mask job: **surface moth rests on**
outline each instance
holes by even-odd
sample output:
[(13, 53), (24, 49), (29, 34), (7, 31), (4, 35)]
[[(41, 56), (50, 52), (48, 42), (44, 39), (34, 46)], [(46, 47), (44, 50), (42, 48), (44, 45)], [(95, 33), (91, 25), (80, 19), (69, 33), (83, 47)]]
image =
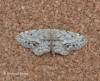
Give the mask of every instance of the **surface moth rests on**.
[(76, 33), (69, 31), (57, 29), (39, 29), (37, 30), (33, 30), (27, 31), (20, 33), (16, 36), (16, 40), (20, 43), (19, 44), (25, 47), (30, 49), (33, 53), (34, 52), (35, 55), (44, 55), (42, 54), (47, 53), (51, 51), (54, 56), (56, 52), (57, 53), (63, 55), (68, 55), (71, 51), (76, 50), (82, 48), (86, 43), (87, 45), (88, 40), (84, 36), (77, 33)]

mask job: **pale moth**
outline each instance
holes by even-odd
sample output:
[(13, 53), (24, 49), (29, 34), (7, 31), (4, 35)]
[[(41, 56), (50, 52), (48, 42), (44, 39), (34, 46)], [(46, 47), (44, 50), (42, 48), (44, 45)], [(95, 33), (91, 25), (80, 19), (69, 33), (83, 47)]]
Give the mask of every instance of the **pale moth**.
[(47, 53), (51, 51), (53, 56), (55, 56), (55, 52), (56, 53), (63, 55), (68, 55), (71, 51), (76, 50), (81, 48), (85, 45), (86, 45), (88, 41), (87, 38), (86, 38), (82, 35), (80, 35), (80, 34), (65, 30), (57, 29), (39, 29), (37, 30), (31, 30), (20, 33), (16, 36), (16, 40), (20, 43), (19, 44), (25, 47), (30, 49), (33, 53), (34, 52), (35, 55), (44, 55), (42, 54)]

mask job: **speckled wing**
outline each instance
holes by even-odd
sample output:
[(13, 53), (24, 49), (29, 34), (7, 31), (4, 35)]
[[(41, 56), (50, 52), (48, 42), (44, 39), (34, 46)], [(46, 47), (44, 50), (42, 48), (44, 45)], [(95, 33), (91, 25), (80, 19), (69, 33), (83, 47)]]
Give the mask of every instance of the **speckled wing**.
[(71, 51), (80, 49), (86, 44), (87, 44), (88, 41), (87, 38), (84, 37), (84, 36), (77, 33), (71, 32), (72, 31), (60, 30), (56, 29), (55, 32), (56, 30), (56, 36), (53, 38), (55, 38), (53, 42), (54, 50), (55, 53), (58, 53), (62, 55), (68, 55)]
[(46, 29), (40, 29), (38, 30), (34, 30), (26, 31), (21, 33), (16, 36), (16, 40), (20, 43), (19, 44), (27, 48), (30, 48), (31, 51), (35, 53), (35, 55), (41, 55), (50, 51), (50, 35), (48, 34), (48, 30), (50, 33), (50, 30)]

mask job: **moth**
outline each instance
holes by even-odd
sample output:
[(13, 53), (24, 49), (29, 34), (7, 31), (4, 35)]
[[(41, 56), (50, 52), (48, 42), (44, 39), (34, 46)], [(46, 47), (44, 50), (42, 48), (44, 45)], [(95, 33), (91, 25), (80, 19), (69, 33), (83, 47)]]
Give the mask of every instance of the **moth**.
[(30, 49), (33, 53), (34, 52), (35, 55), (42, 55), (51, 51), (51, 52), (54, 57), (56, 52), (57, 53), (63, 55), (68, 55), (71, 51), (80, 49), (85, 45), (87, 44), (88, 40), (87, 38), (80, 34), (65, 30), (57, 29), (39, 29), (37, 30), (31, 30), (19, 33), (16, 37), (15, 39), (19, 42), (19, 44), (25, 47)]

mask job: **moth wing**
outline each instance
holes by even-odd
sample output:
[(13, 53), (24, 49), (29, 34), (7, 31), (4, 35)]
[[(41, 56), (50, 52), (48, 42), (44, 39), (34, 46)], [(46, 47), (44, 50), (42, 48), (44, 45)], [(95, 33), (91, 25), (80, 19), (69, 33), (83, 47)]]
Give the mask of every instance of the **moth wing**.
[(85, 45), (86, 45), (88, 41), (87, 38), (82, 35), (80, 35), (80, 34), (69, 31), (63, 30), (58, 30), (57, 28), (56, 33), (56, 40), (58, 40), (53, 43), (54, 45), (55, 43), (54, 47), (54, 51), (57, 53), (64, 55), (68, 55), (71, 51), (80, 49)]
[(31, 51), (35, 53), (35, 55), (41, 55), (50, 51), (50, 40), (49, 42), (50, 38), (50, 37), (48, 33), (46, 33), (50, 30), (42, 29), (38, 29), (40, 30), (32, 30), (23, 32), (18, 34), (15, 39), (19, 42), (19, 44), (25, 47), (30, 49)]

